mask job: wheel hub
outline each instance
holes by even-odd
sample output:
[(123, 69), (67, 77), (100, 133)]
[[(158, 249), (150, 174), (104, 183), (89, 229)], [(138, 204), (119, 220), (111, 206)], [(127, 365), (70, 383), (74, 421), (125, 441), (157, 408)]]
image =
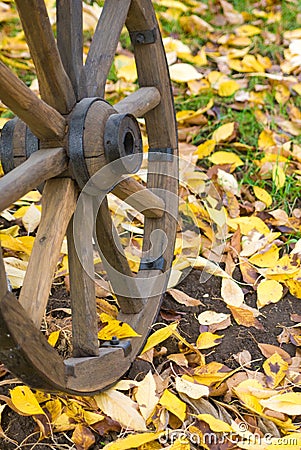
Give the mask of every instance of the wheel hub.
[[(119, 174), (132, 174), (138, 171), (142, 162), (142, 138), (138, 122), (132, 114), (120, 114), (108, 103), (100, 98), (85, 98), (78, 102), (69, 116), (69, 123), (66, 150), (70, 159), (70, 177), (75, 179), (81, 190), (95, 173), (106, 165), (111, 165), (112, 171)], [(2, 133), (2, 142), (1, 157), (5, 174), (26, 160), (34, 152), (39, 150), (42, 146), (39, 140), (21, 120), (15, 118), (5, 124)]]

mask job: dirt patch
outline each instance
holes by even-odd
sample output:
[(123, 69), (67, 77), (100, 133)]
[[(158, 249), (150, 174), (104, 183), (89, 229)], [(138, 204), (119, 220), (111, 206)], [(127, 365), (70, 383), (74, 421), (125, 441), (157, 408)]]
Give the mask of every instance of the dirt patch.
[[(233, 318), (231, 326), (224, 330), (218, 331), (219, 335), (224, 335), (220, 345), (204, 352), (207, 362), (216, 361), (226, 364), (229, 368), (234, 368), (238, 365), (233, 355), (245, 349), (251, 353), (254, 368), (260, 368), (264, 358), (258, 347), (257, 343), (267, 343), (279, 346), (277, 339), (282, 330), (281, 326), (292, 326), (291, 313), (301, 313), (301, 301), (288, 294), (280, 302), (267, 306), (262, 310), (263, 315), (258, 318), (263, 327), (262, 331), (253, 327), (247, 328), (236, 324)], [(200, 326), (197, 320), (197, 315), (208, 309), (229, 314), (229, 310), (220, 297), (221, 285), (221, 278), (211, 276), (205, 283), (200, 282), (201, 272), (195, 269), (179, 284), (178, 289), (201, 301), (202, 305), (195, 307), (186, 307), (178, 303), (167, 293), (164, 297), (158, 322), (169, 322), (179, 319), (179, 332), (190, 342), (195, 342), (200, 332)], [(53, 438), (38, 443), (39, 437), (38, 428), (32, 417), (21, 417), (6, 407), (2, 419), (2, 427), (5, 434), (11, 441), (1, 438), (0, 445), (1, 450), (15, 450), (18, 443), (21, 448), (40, 450), (51, 449), (67, 449), (73, 447), (70, 439), (72, 432), (56, 434)], [(68, 324), (68, 311), (64, 308), (70, 308), (70, 300), (59, 284), (54, 289), (48, 305), (50, 315), (47, 321), (49, 329), (56, 327), (58, 320)], [(127, 376), (131, 378), (141, 378), (149, 371), (151, 366), (144, 361), (136, 360)], [(90, 450), (99, 450), (105, 444), (117, 438), (117, 432), (104, 436), (96, 435), (96, 442)], [(162, 344), (167, 348), (167, 354), (178, 352), (178, 345), (176, 339), (170, 339)], [(251, 307), (256, 307), (256, 296), (251, 289), (245, 292), (246, 303)], [(294, 356), (296, 347), (291, 344), (285, 344), (281, 347)], [(9, 390), (13, 385), (0, 386), (0, 394), (7, 395)], [(159, 365), (166, 360), (166, 356), (155, 359), (155, 364)], [(6, 379), (10, 378), (6, 375)]]

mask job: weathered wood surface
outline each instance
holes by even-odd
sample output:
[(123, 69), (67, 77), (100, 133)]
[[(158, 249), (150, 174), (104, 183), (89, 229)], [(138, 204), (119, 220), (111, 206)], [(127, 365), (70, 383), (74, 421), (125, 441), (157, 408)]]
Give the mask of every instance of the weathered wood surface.
[(131, 0), (122, 0), (122, 4), (119, 0), (107, 0), (104, 5), (102, 13), (97, 25), (87, 57), (81, 80), (81, 86), (86, 86), (88, 97), (99, 96), (104, 98), (105, 85), (110, 68), (112, 64), (122, 28), (124, 26), (128, 10)]
[(59, 257), (64, 236), (71, 217), (75, 209), (78, 194), (78, 190), (73, 180), (65, 178), (60, 178), (47, 181), (44, 188), (42, 199), (42, 213), (41, 220), (35, 240), (19, 299), (21, 304), (37, 328), (40, 328), (45, 312), (47, 303)]
[(64, 68), (70, 79), (76, 96), (78, 100), (84, 96), (79, 94), (79, 79), (83, 64), (83, 31), (82, 0), (57, 0), (56, 4), (57, 12), (57, 44)]
[(72, 321), (72, 333), (73, 355), (74, 357), (99, 355), (98, 338), (98, 319), (96, 307), (94, 264), (94, 253), (92, 240), (93, 230), (93, 199), (85, 194), (80, 194), (85, 197), (85, 201), (79, 202), (78, 207), (82, 209), (76, 213), (82, 218), (81, 228), (77, 230), (76, 236), (73, 232), (73, 220), (70, 222), (67, 233), (68, 251), (69, 269), (71, 294)]
[(144, 117), (145, 114), (156, 107), (160, 103), (161, 99), (160, 93), (156, 87), (142, 87), (119, 102), (114, 105), (114, 109), (119, 113), (129, 113), (133, 114), (137, 118)]
[(68, 165), (68, 159), (65, 150), (62, 148), (53, 148), (40, 150), (32, 154), (27, 161), (14, 169), (2, 178), (0, 178), (0, 190), (1, 194), (0, 199), (0, 211), (1, 211), (7, 208), (15, 201), (23, 196), (32, 189), (38, 186), (47, 179), (57, 176), (67, 169)]
[(91, 395), (95, 394), (101, 390), (106, 389), (119, 380), (121, 374), (125, 373), (130, 367), (131, 361), (131, 357), (124, 358), (123, 349), (117, 348), (101, 348), (99, 351), (99, 357), (87, 358), (68, 358), (65, 362), (67, 376), (67, 386), (68, 390), (77, 391), (79, 395)]
[(7, 281), (4, 263), (2, 253), (1, 244), (1, 240), (0, 242), (0, 300), (6, 294), (8, 290), (7, 285)]
[(50, 346), (45, 337), (34, 325), (28, 317), (25, 311), (13, 294), (7, 293), (0, 301), (0, 359), (9, 369), (13, 373), (33, 388), (50, 391), (61, 391), (66, 389), (66, 376), (63, 361), (54, 348)]
[[(102, 202), (97, 212), (96, 221), (96, 233), (98, 245), (102, 254), (102, 261), (108, 275), (119, 304), (122, 310), (127, 314), (139, 312), (143, 306), (143, 301), (139, 296), (133, 275), (125, 255), (116, 229), (112, 221), (106, 197)], [(125, 292), (125, 295), (121, 295)]]
[(16, 0), (16, 4), (33, 61), (36, 69), (41, 96), (43, 100), (63, 114), (69, 113), (76, 101), (71, 81), (65, 71), (52, 30), (44, 0)]
[(157, 218), (162, 217), (165, 209), (165, 205), (164, 200), (148, 189), (136, 180), (133, 178), (129, 177), (122, 180), (112, 191), (112, 193), (122, 200), (123, 200), (138, 211), (142, 213), (145, 217), (152, 218)]
[[(148, 30), (154, 30), (156, 37), (155, 43), (149, 44), (142, 44), (134, 43), (134, 51), (138, 75), (139, 87), (156, 86), (161, 96), (161, 103), (154, 109), (149, 111), (145, 116), (149, 147), (157, 149), (171, 148), (175, 157), (168, 161), (163, 158), (155, 160), (148, 160), (148, 173), (147, 188), (160, 188), (160, 196), (165, 203), (165, 214), (160, 218), (152, 220), (146, 218), (144, 230), (143, 252), (148, 252), (152, 250), (152, 243), (150, 238), (153, 232), (158, 229), (164, 231), (161, 243), (156, 241), (157, 249), (162, 245), (162, 255), (167, 269), (170, 267), (173, 257), (175, 234), (176, 236), (178, 204), (177, 200), (178, 186), (177, 135), (172, 93), (165, 53), (154, 10), (150, 0), (132, 0), (126, 23), (129, 32), (134, 32)], [(164, 250), (164, 232), (169, 241)], [(168, 272), (166, 272), (166, 284), (168, 280)], [(147, 273), (143, 273), (143, 277), (147, 277)], [(151, 270), (148, 277), (152, 277)], [(162, 286), (162, 292), (166, 289)]]
[(1, 81), (0, 86), (0, 97), (4, 104), (10, 108), (18, 117), (26, 123), (34, 134), (40, 139), (50, 140), (51, 139), (61, 139), (64, 137), (66, 130), (66, 120), (54, 109), (41, 100), (18, 78), (0, 61), (0, 77)]

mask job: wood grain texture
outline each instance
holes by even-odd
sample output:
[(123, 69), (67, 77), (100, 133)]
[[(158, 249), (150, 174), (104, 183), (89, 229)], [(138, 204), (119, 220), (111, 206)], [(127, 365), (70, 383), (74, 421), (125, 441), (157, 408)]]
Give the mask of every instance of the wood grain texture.
[(0, 242), (0, 298), (4, 297), (8, 290), (7, 287), (7, 280), (6, 275), (3, 258), (1, 246), (1, 240)]
[(65, 150), (62, 148), (53, 148), (40, 150), (32, 154), (24, 163), (17, 167), (0, 179), (0, 190), (1, 194), (0, 199), (0, 211), (1, 211), (7, 208), (15, 201), (22, 197), (28, 192), (39, 185), (46, 180), (62, 173), (68, 166), (68, 159)]
[(137, 118), (144, 117), (145, 114), (154, 108), (160, 103), (161, 99), (160, 93), (156, 87), (144, 87), (139, 89), (113, 106), (118, 113), (128, 113), (133, 114)]
[(39, 329), (44, 315), (52, 283), (55, 270), (57, 265), (64, 236), (71, 217), (75, 209), (78, 194), (78, 190), (73, 180), (64, 178), (50, 180), (46, 182), (43, 192), (42, 201), (42, 213), (41, 220), (35, 240), (19, 299), (21, 304), (37, 328)]
[[(162, 253), (167, 270), (170, 266), (172, 261), (177, 222), (178, 204), (177, 198), (178, 190), (177, 133), (172, 93), (166, 57), (154, 10), (150, 0), (132, 0), (126, 23), (129, 32), (134, 32), (146, 30), (154, 30), (157, 39), (154, 43), (144, 45), (133, 43), (138, 76), (139, 87), (154, 86), (160, 91), (161, 101), (158, 106), (145, 114), (145, 118), (149, 144), (149, 148), (171, 148), (175, 157), (168, 161), (163, 158), (155, 160), (148, 160), (148, 173), (147, 188), (160, 188), (160, 196), (165, 204), (165, 214), (157, 220), (145, 220), (145, 236), (142, 249), (146, 252), (152, 251), (152, 243), (150, 238), (153, 232), (157, 230), (163, 231), (161, 244), (157, 242), (157, 250), (162, 244)], [(168, 244), (164, 250), (164, 232), (168, 240)]]
[(63, 114), (70, 112), (76, 101), (75, 96), (71, 82), (65, 71), (52, 30), (44, 0), (16, 0), (16, 4), (30, 51), (33, 60), (35, 65), (38, 79), (41, 96), (43, 100)]
[(65, 360), (66, 371), (67, 375), (67, 386), (68, 390), (77, 391), (78, 395), (93, 395), (117, 382), (121, 373), (125, 373), (130, 367), (131, 361), (130, 357), (125, 358), (123, 354), (123, 350), (118, 348), (101, 348), (99, 351), (99, 357), (89, 358), (72, 358)]
[[(94, 253), (92, 240), (93, 230), (93, 199), (82, 192), (81, 196), (85, 196), (85, 201), (79, 202), (78, 207), (82, 209), (76, 212), (82, 219), (80, 235), (76, 234), (77, 243), (74, 242), (75, 237), (73, 233), (73, 220), (70, 222), (67, 233), (69, 269), (71, 293), (72, 323), (72, 332), (73, 354), (74, 357), (99, 355), (98, 338), (98, 319), (96, 307), (95, 285), (94, 264)], [(80, 250), (80, 259), (78, 253)]]
[(95, 226), (98, 245), (101, 253), (102, 262), (107, 273), (121, 309), (127, 314), (139, 312), (144, 304), (137, 289), (136, 283), (123, 250), (117, 231), (112, 221), (106, 197), (102, 202), (97, 212), (96, 221), (96, 226)]
[(63, 391), (66, 387), (66, 379), (65, 370), (62, 358), (58, 355), (55, 349), (51, 347), (44, 335), (37, 330), (33, 323), (28, 317), (25, 311), (13, 294), (8, 293), (0, 300), (0, 359), (9, 369), (14, 374), (25, 383), (36, 389), (51, 391)]
[(121, 31), (124, 25), (131, 0), (107, 0), (104, 5), (103, 10), (95, 31), (81, 78), (81, 87), (87, 86), (87, 93), (89, 97), (97, 96), (104, 97), (105, 87), (106, 82), (115, 54)]
[(138, 211), (142, 213), (145, 217), (152, 218), (157, 218), (162, 217), (165, 209), (165, 204), (163, 200), (158, 196), (145, 187), (134, 178), (129, 177), (122, 180), (112, 191), (112, 193), (122, 200), (123, 200)]
[(83, 97), (86, 93), (79, 94), (79, 79), (83, 64), (83, 25), (82, 0), (57, 0), (56, 4), (57, 16), (57, 40), (58, 48), (64, 68), (71, 81), (77, 100)]
[(66, 120), (54, 109), (41, 100), (20, 80), (0, 61), (0, 77), (1, 81), (0, 86), (0, 97), (4, 104), (10, 108), (17, 116), (27, 124), (33, 133), (40, 139), (61, 139), (64, 137), (66, 130)]

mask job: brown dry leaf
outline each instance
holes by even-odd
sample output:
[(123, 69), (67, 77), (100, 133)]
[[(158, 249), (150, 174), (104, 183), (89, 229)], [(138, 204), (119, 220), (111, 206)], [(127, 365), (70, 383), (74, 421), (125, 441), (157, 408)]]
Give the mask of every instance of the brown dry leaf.
[(257, 311), (247, 307), (241, 307), (231, 306), (232, 305), (228, 306), (235, 320), (238, 325), (242, 325), (246, 327), (254, 327), (258, 329), (262, 330), (263, 328), (262, 324), (256, 319)]
[(292, 360), (290, 355), (284, 350), (274, 345), (263, 343), (258, 343), (258, 346), (261, 352), (266, 358), (270, 358), (272, 355), (276, 353), (280, 355), (282, 359), (288, 363), (289, 364), (291, 364)]
[(88, 450), (95, 442), (95, 437), (91, 430), (85, 426), (81, 424), (77, 424), (75, 428), (73, 433), (71, 439), (75, 444), (77, 450)]
[(223, 9), (224, 15), (228, 23), (235, 25), (236, 24), (241, 24), (244, 22), (243, 15), (234, 9), (233, 5), (229, 2), (225, 0), (220, 0), (220, 3)]
[(201, 303), (201, 301), (196, 299), (189, 296), (184, 292), (177, 289), (172, 288), (167, 291), (177, 302), (184, 305), (188, 307), (191, 306), (191, 307), (195, 306), (199, 306)]

